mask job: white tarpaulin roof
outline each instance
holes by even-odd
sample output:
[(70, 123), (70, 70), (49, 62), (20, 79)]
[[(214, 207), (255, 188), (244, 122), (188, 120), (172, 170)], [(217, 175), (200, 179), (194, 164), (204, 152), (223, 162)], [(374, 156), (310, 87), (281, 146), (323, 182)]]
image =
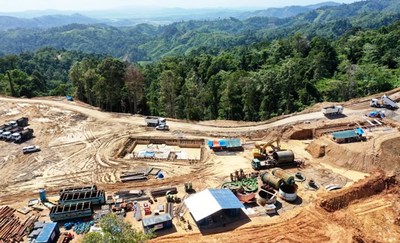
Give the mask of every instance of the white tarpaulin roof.
[(244, 206), (232, 192), (228, 189), (207, 189), (203, 191), (195, 194), (184, 200), (184, 203), (191, 213), (195, 221), (199, 221), (223, 209), (228, 209), (243, 208)]

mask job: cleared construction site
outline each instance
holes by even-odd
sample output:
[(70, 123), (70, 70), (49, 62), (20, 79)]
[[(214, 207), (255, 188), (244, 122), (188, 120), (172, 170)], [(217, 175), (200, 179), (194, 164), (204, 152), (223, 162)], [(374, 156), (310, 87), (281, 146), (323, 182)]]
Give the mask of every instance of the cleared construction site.
[(123, 145), (121, 149), (117, 152), (116, 157), (120, 158), (136, 160), (141, 160), (145, 159), (152, 160), (177, 161), (198, 162), (202, 161), (205, 151), (205, 143), (204, 139), (185, 139), (163, 138), (139, 137), (129, 137)]
[[(119, 215), (136, 229), (146, 232), (156, 231), (154, 242), (213, 242), (252, 241), (325, 242), (329, 241), (348, 242), (400, 242), (399, 170), (400, 114), (397, 110), (378, 110), (367, 103), (380, 95), (340, 104), (318, 104), (302, 113), (279, 117), (269, 121), (254, 123), (223, 121), (190, 122), (154, 117), (144, 117), (102, 112), (76, 101), (72, 102), (56, 99), (13, 99), (0, 97), (1, 124), (23, 117), (29, 118), (29, 126), (35, 130), (35, 136), (22, 144), (2, 140), (0, 155), (0, 231), (0, 241), (29, 241), (45, 238), (49, 230), (62, 239), (74, 235), (73, 242), (80, 242), (85, 234), (105, 215), (111, 213)], [(37, 144), (42, 150), (24, 155), (21, 147)], [(399, 89), (387, 94), (395, 101), (400, 100)]]

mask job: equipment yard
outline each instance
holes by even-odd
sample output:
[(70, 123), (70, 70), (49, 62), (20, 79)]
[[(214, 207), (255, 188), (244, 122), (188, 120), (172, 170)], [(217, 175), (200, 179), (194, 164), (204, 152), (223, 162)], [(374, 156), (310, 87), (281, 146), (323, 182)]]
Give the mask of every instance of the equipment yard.
[[(34, 130), (34, 137), (22, 143), (0, 141), (0, 212), (7, 212), (7, 217), (14, 218), (12, 208), (16, 210), (25, 207), (32, 198), (37, 198), (39, 190), (44, 187), (53, 206), (51, 219), (65, 219), (56, 213), (65, 210), (63, 203), (77, 211), (80, 204), (87, 215), (92, 214), (91, 207), (96, 204), (107, 204), (93, 207), (95, 216), (103, 211), (121, 212), (122, 203), (127, 211), (126, 220), (141, 230), (153, 227), (160, 230), (153, 242), (328, 242), (400, 242), (400, 191), (398, 186), (400, 178), (400, 134), (399, 111), (388, 110), (383, 119), (366, 116), (375, 108), (369, 107), (370, 99), (381, 95), (342, 103), (339, 116), (324, 114), (321, 109), (336, 105), (327, 103), (317, 105), (301, 113), (284, 116), (263, 122), (208, 121), (200, 122), (183, 121), (166, 118), (169, 131), (147, 126), (143, 116), (104, 112), (78, 101), (69, 102), (59, 97), (31, 99), (0, 98), (0, 125), (22, 117), (29, 117), (29, 127)], [(50, 210), (45, 207), (37, 213), (35, 209), (25, 215), (18, 215), (21, 222), (30, 223), (34, 218), (49, 221)], [(22, 148), (33, 145), (40, 146), (40, 151), (24, 154)], [(225, 142), (234, 140), (241, 149), (224, 149)], [(389, 93), (393, 100), (399, 100), (399, 89)], [(229, 198), (230, 208), (221, 202), (221, 198)], [(18, 227), (18, 240), (25, 225)], [(0, 242), (6, 235), (0, 228)], [(73, 241), (77, 242), (83, 237), (77, 236)], [(208, 201), (198, 205), (202, 198)], [(145, 221), (136, 221), (137, 216)], [(77, 188), (94, 185), (89, 188)]]

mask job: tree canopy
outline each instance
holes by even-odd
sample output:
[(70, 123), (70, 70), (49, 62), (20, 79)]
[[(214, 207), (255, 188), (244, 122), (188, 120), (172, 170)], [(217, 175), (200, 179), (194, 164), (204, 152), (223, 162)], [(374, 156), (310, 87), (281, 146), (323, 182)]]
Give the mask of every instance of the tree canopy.
[[(240, 45), (217, 51), (201, 47), (185, 55), (167, 56), (158, 61), (139, 64), (111, 57), (49, 48), (45, 48), (33, 53), (28, 52), (0, 57), (0, 94), (29, 97), (48, 95), (73, 95), (78, 99), (108, 111), (139, 113), (145, 115), (157, 115), (175, 118), (193, 120), (225, 119), (255, 121), (264, 120), (279, 115), (295, 112), (321, 101), (342, 101), (379, 92), (386, 91), (399, 86), (400, 74), (400, 22), (377, 29), (353, 29), (337, 39), (316, 35), (312, 37), (297, 33), (284, 38), (247, 45)], [(167, 36), (178, 30), (173, 28), (168, 30)]]
[(102, 232), (92, 232), (84, 235), (83, 243), (141, 243), (145, 242), (153, 236), (152, 234), (146, 234), (141, 231), (136, 230), (132, 228), (132, 225), (124, 221), (124, 219), (114, 214), (110, 213), (100, 219), (100, 223), (99, 224), (101, 228)]

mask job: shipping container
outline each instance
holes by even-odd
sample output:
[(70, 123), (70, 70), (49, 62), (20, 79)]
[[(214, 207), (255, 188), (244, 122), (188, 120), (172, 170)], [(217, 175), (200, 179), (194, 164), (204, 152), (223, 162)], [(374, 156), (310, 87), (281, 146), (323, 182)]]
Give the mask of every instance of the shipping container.
[(60, 232), (58, 224), (54, 222), (50, 222), (52, 223), (46, 223), (43, 228), (41, 232), (38, 236), (35, 241), (35, 243), (53, 243), (57, 242), (57, 240), (60, 234)]

